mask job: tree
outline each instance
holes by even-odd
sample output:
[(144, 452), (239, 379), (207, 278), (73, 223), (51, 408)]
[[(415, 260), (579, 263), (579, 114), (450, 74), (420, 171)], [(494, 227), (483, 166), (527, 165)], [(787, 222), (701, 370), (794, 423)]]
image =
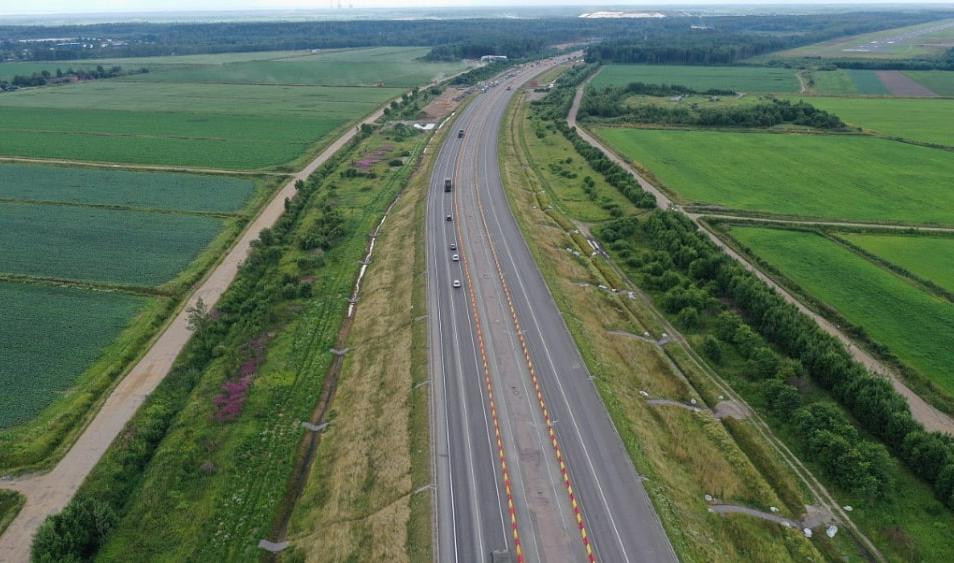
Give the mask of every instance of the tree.
[(32, 549), (32, 560), (39, 563), (50, 563), (68, 561), (84, 561), (93, 556), (117, 522), (116, 514), (108, 504), (84, 496), (71, 503), (60, 513), (50, 517), (42, 524), (35, 537)]
[(722, 348), (718, 340), (713, 335), (707, 335), (702, 344), (702, 351), (708, 358), (717, 364), (721, 363), (722, 357)]

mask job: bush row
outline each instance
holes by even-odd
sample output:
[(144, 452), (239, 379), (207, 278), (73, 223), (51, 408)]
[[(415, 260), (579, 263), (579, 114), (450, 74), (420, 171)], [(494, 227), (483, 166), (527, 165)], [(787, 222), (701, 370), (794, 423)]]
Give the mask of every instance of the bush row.
[(234, 352), (263, 331), (273, 321), (274, 303), (308, 293), (295, 286), (296, 291), (287, 291), (288, 275), (279, 273), (279, 261), (287, 248), (302, 241), (297, 228), (306, 209), (312, 207), (315, 194), (322, 193), (321, 205), (331, 205), (321, 189), (328, 177), (373, 129), (364, 125), (360, 132), (350, 143), (310, 176), (307, 182), (297, 182), (297, 194), (285, 202), (285, 211), (272, 228), (263, 230), (233, 282), (211, 312), (201, 304), (191, 311), (190, 324), (193, 334), (170, 373), (127, 425), (70, 503), (63, 511), (48, 518), (39, 528), (32, 547), (32, 561), (45, 563), (90, 560), (107, 539), (152, 457), (191, 392), (213, 360), (222, 359), (227, 363), (226, 371), (235, 371), (245, 358)]
[[(759, 343), (762, 339), (795, 363), (781, 373), (781, 380), (803, 371), (846, 408), (865, 431), (882, 440), (916, 474), (934, 486), (938, 499), (954, 509), (954, 439), (944, 434), (928, 432), (912, 417), (909, 406), (884, 378), (873, 375), (853, 360), (841, 343), (747, 270), (723, 253), (701, 234), (689, 219), (679, 213), (657, 211), (642, 221), (630, 218), (614, 221), (601, 230), (600, 235), (611, 244), (637, 237), (654, 249), (650, 255), (636, 260), (651, 282), (661, 289), (681, 283), (687, 297), (681, 297), (668, 287), (664, 305), (669, 302), (671, 312), (680, 306), (703, 306), (728, 303), (742, 315), (725, 313), (717, 320), (717, 332), (721, 339), (731, 341), (753, 365), (753, 373), (764, 375), (778, 370), (766, 356), (773, 351)], [(813, 405), (794, 417), (803, 443), (836, 482), (851, 490), (879, 494), (886, 490), (871, 484), (885, 476), (885, 458), (872, 446), (866, 444), (831, 412), (821, 412)], [(766, 395), (775, 415), (787, 420), (794, 411), (781, 405), (791, 405), (792, 391), (783, 390), (775, 383)], [(755, 330), (747, 335), (748, 325)]]

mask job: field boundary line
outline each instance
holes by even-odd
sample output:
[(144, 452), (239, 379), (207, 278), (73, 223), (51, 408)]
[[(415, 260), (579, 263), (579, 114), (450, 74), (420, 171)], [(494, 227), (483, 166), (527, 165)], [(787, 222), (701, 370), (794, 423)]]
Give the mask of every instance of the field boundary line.
[(11, 156), (0, 156), (0, 163), (15, 163), (68, 166), (151, 172), (174, 172), (196, 174), (240, 175), (285, 177), (294, 176), (294, 172), (287, 172), (256, 170), (239, 170), (219, 168), (140, 164), (132, 163), (121, 163), (109, 161), (102, 162), (64, 159)]
[(24, 205), (86, 208), (110, 211), (146, 213), (164, 215), (180, 215), (224, 219), (241, 218), (244, 214), (237, 213), (191, 210), (142, 207), (124, 205), (78, 202), (47, 200), (37, 200), (25, 198), (14, 198), (0, 197), (0, 204), (7, 205)]

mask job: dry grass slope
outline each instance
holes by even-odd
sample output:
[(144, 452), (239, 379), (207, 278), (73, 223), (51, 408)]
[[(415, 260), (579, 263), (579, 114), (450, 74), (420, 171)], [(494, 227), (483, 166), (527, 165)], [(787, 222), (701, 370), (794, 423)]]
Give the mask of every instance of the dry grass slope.
[(351, 332), (348, 354), (341, 374), (334, 404), (333, 422), (322, 439), (306, 488), (293, 515), (288, 537), (309, 561), (373, 560), (378, 561), (409, 561), (413, 533), (408, 529), (412, 516), (412, 493), (423, 484), (415, 482), (412, 459), (420, 442), (413, 434), (412, 403), (414, 396), (413, 336), (416, 312), (413, 306), (414, 283), (419, 283), (411, 253), (423, 252), (419, 242), (424, 233), (417, 226), (427, 183), (420, 170), (395, 206), (382, 231)]

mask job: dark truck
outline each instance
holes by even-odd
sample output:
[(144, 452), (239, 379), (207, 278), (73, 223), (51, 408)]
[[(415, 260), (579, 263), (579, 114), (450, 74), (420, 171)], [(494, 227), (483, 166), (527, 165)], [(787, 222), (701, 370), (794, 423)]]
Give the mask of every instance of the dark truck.
[(452, 180), (448, 178), (444, 180), (444, 191), (447, 192), (451, 192), (452, 190)]

